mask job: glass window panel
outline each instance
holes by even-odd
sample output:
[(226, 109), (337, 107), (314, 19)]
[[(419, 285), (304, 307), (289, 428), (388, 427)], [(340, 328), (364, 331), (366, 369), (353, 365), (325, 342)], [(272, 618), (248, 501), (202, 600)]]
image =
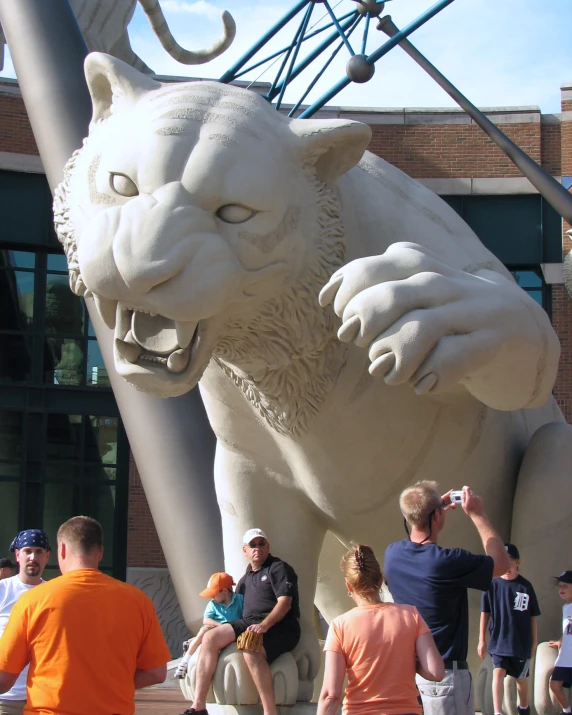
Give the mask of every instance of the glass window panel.
[(31, 378), (32, 352), (30, 339), (26, 336), (22, 335), (5, 335), (0, 335), (0, 381), (5, 382), (16, 383), (29, 382)]
[(35, 265), (35, 253), (26, 251), (14, 251), (10, 250), (7, 251), (8, 257), (7, 265), (20, 268), (34, 269)]
[(45, 478), (46, 482), (59, 481), (68, 481), (79, 480), (81, 477), (81, 467), (67, 464), (47, 464), (45, 468)]
[(63, 254), (48, 254), (47, 259), (47, 267), (49, 271), (61, 271), (68, 272), (68, 268), (66, 256)]
[(0, 271), (0, 303), (2, 307), (0, 314), (0, 330), (11, 330), (24, 331), (28, 329), (32, 322), (33, 318), (34, 290), (34, 273), (16, 270)]
[(84, 328), (84, 303), (78, 296), (74, 295), (69, 287), (68, 276), (48, 273), (46, 285), (46, 303), (45, 326), (45, 332), (74, 335), (82, 335)]
[(81, 455), (81, 416), (72, 414), (47, 414), (47, 434), (46, 455), (48, 460), (79, 460)]
[(0, 482), (0, 503), (2, 506), (2, 517), (0, 520), (0, 544), (2, 544), (2, 555), (11, 557), (4, 551), (18, 532), (19, 498), (19, 483), (15, 482)]
[(21, 464), (0, 463), (0, 480), (7, 479), (19, 479), (21, 474)]
[(65, 338), (46, 337), (45, 344), (45, 361), (44, 370), (46, 383), (62, 385), (82, 385), (84, 380), (84, 368), (83, 341)]
[(115, 503), (116, 489), (114, 485), (86, 484), (84, 487), (84, 497), (82, 507), (82, 513), (98, 520), (102, 526), (104, 537), (104, 555), (100, 565), (104, 568), (110, 568), (113, 564), (113, 551), (115, 512)]
[(20, 412), (4, 411), (0, 411), (0, 459), (7, 460), (18, 460), (21, 456), (23, 432), (23, 414)]
[(86, 427), (85, 450), (84, 457), (85, 461), (100, 461), (106, 464), (115, 464), (117, 461), (117, 441), (118, 421), (118, 417), (98, 416), (90, 416), (86, 421)]
[(92, 323), (88, 313), (88, 335), (91, 339), (91, 337), (95, 337), (95, 331)]
[(540, 276), (534, 271), (513, 271), (513, 275), (519, 286), (523, 288), (542, 288), (542, 280)]
[(48, 534), (53, 550), (49, 562), (52, 565), (57, 565), (57, 556), (55, 546), (57, 532), (60, 525), (73, 516), (82, 513), (79, 497), (79, 488), (73, 485), (48, 483), (44, 485), (44, 494), (43, 529)]
[(532, 298), (541, 306), (543, 306), (543, 298), (542, 291), (540, 290), (527, 290), (527, 292), (531, 298)]
[(110, 383), (107, 371), (105, 367), (99, 346), (96, 340), (88, 340), (87, 368), (86, 384), (92, 386), (105, 387), (109, 387)]
[(86, 466), (83, 471), (84, 475), (84, 481), (89, 481), (93, 482), (98, 481), (116, 481), (116, 469), (113, 467), (109, 467), (102, 464), (97, 466)]

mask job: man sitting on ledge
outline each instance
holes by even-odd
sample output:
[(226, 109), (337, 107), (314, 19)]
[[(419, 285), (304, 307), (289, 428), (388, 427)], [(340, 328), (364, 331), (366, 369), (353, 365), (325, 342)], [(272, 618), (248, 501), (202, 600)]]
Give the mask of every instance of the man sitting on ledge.
[(285, 562), (271, 555), (268, 539), (262, 530), (254, 528), (247, 531), (243, 538), (243, 550), (249, 562), (246, 573), (237, 584), (236, 592), (244, 596), (243, 618), (220, 626), (207, 632), (203, 640), (196, 670), (195, 699), (191, 708), (185, 711), (184, 715), (206, 715), (206, 696), (216, 668), (220, 651), (247, 630), (263, 635), (263, 649), (259, 652), (243, 650), (244, 659), (260, 696), (264, 715), (277, 715), (270, 665), (278, 656), (295, 648), (300, 638), (298, 580), (295, 571)]

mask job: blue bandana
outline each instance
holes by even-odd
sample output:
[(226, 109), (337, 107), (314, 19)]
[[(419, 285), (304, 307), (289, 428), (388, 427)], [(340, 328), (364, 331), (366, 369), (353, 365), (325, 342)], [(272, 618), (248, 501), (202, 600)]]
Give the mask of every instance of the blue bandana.
[(38, 529), (29, 529), (22, 531), (15, 537), (10, 545), (9, 550), (12, 552), (27, 547), (37, 547), (45, 549), (47, 551), (51, 551), (47, 534), (43, 531)]

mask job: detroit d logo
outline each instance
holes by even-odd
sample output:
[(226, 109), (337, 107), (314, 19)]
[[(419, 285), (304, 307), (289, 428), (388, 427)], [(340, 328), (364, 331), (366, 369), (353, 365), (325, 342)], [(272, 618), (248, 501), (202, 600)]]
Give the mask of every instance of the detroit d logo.
[(514, 610), (525, 611), (527, 610), (529, 602), (529, 594), (520, 592), (517, 592), (515, 596), (514, 606)]

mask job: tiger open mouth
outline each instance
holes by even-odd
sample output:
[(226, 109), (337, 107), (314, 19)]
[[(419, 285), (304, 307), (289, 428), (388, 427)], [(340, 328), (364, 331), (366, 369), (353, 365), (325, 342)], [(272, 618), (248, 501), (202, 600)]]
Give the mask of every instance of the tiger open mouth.
[(188, 322), (172, 320), (161, 315), (118, 304), (116, 316), (115, 337), (115, 347), (118, 355), (129, 363), (151, 368), (160, 365), (172, 373), (181, 373), (187, 369), (198, 342), (199, 322)]

